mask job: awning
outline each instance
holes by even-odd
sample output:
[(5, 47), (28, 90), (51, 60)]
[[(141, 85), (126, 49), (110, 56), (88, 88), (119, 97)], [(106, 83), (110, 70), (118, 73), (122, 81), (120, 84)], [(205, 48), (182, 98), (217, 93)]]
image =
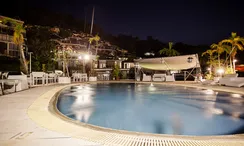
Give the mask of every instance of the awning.
[(135, 60), (136, 64), (137, 62), (139, 66), (146, 69), (157, 70), (182, 70), (187, 69), (196, 68), (200, 67), (200, 64), (198, 59), (198, 55), (197, 54), (193, 54), (191, 55), (186, 55), (170, 57), (152, 58), (139, 59)]

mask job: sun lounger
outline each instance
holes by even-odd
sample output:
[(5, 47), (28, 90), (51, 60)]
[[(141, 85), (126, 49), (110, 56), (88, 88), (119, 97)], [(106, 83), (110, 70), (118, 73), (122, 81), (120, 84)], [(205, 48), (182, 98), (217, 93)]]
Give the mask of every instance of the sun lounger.
[(166, 74), (154, 74), (153, 77), (153, 81), (166, 81)]
[(0, 79), (0, 85), (2, 93), (3, 96), (5, 94), (4, 89), (5, 91), (4, 85), (13, 86), (14, 90), (15, 93), (16, 91), (16, 86), (18, 85), (19, 81), (20, 80), (14, 79)]
[(28, 84), (27, 75), (10, 75), (9, 74), (8, 79), (14, 80), (18, 80), (18, 84), (16, 84), (16, 86), (15, 91), (19, 91), (24, 90), (29, 88)]
[(220, 80), (220, 85), (230, 86), (235, 87), (240, 87), (244, 86), (244, 77), (231, 77), (231, 78)]
[(142, 81), (151, 81), (151, 76), (149, 75), (143, 74), (143, 78)]
[(237, 78), (238, 74), (228, 74), (226, 75), (219, 80), (219, 85), (224, 85), (229, 84), (227, 83), (234, 79)]

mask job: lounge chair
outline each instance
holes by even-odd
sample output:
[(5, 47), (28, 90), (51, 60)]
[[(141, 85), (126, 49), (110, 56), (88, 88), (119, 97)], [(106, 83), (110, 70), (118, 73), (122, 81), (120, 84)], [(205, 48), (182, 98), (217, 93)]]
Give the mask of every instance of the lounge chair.
[[(16, 88), (13, 90), (18, 91), (24, 90), (29, 88), (28, 84), (27, 75), (21, 74), (23, 75), (10, 75), (8, 76), (8, 80), (15, 80), (15, 82), (13, 82), (17, 85), (13, 86)], [(4, 83), (7, 84), (12, 84), (14, 83), (8, 82)]]
[(151, 81), (151, 76), (149, 75), (143, 74), (142, 82), (143, 81)]
[(45, 83), (46, 78), (46, 74), (43, 72), (33, 72), (32, 71), (31, 76), (32, 85), (37, 85), (39, 80), (40, 82), (41, 80), (43, 86)]
[(230, 82), (231, 79), (237, 78), (238, 74), (225, 74), (227, 75), (223, 75), (225, 76), (221, 78), (219, 82), (219, 85), (226, 85), (226, 83)]
[(166, 75), (165, 78), (166, 76), (166, 81), (175, 81), (175, 79), (174, 74), (170, 75)]
[(237, 78), (238, 74), (228, 74), (226, 75), (222, 78), (219, 80), (219, 84), (222, 85), (236, 87), (240, 87), (244, 86), (244, 77), (238, 77)]
[(162, 82), (166, 81), (166, 74), (154, 74), (153, 77), (153, 81), (162, 81)]
[(0, 72), (0, 86), (2, 94), (3, 95), (6, 93), (4, 92), (7, 88), (8, 90), (10, 89), (11, 91), (12, 87), (14, 91), (12, 92), (16, 92), (16, 86), (18, 85), (19, 81), (20, 80), (14, 79), (8, 79), (8, 76), (9, 72)]

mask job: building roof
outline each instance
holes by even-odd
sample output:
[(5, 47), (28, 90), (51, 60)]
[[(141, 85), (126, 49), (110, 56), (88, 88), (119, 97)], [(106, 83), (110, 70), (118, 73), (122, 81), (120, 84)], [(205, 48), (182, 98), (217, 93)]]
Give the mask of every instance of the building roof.
[(9, 19), (16, 22), (23, 24), (24, 24), (24, 21), (19, 20), (12, 18), (0, 15), (0, 21), (4, 19)]

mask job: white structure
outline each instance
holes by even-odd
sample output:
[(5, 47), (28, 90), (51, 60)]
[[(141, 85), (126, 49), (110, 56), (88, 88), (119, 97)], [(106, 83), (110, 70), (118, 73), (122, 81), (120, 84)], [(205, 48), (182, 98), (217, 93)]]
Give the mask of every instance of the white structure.
[[(142, 68), (143, 69), (153, 70), (166, 71), (174, 71), (183, 70), (192, 69), (188, 74), (186, 77), (186, 71), (185, 74), (185, 79), (189, 77), (195, 68), (200, 68), (199, 58), (198, 60), (198, 54), (191, 54), (193, 55), (188, 55), (169, 57), (152, 58), (140, 59), (136, 59), (135, 62), (136, 64), (135, 75), (138, 76)], [(172, 75), (160, 74), (154, 74), (153, 79), (153, 81), (175, 81), (173, 73)]]

